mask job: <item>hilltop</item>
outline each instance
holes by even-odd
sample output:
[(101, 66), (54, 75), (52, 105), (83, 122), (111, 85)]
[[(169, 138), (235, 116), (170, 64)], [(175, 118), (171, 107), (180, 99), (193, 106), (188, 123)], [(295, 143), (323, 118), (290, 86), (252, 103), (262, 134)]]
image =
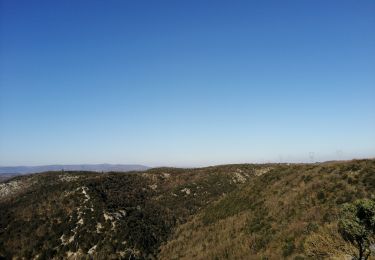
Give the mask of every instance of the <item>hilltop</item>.
[(275, 259), (314, 259), (331, 258), (342, 259), (353, 254), (353, 248), (341, 239), (337, 231), (337, 216), (341, 204), (360, 198), (375, 198), (375, 160), (355, 160), (351, 161), (308, 164), (238, 164), (191, 169), (157, 168), (144, 171), (123, 173), (117, 172), (103, 173), (78, 171), (50, 172), (14, 177), (0, 184), (0, 258), (73, 259)]

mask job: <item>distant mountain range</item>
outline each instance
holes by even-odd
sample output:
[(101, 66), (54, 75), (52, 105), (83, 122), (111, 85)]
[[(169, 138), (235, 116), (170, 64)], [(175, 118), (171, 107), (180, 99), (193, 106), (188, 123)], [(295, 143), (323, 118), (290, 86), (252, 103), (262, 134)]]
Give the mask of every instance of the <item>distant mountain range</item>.
[(65, 170), (68, 171), (87, 171), (106, 172), (115, 171), (119, 172), (136, 171), (142, 171), (151, 168), (143, 165), (131, 164), (78, 164), (76, 165), (54, 165), (32, 166), (16, 166), (0, 167), (0, 175), (7, 175), (11, 174), (12, 175), (36, 173), (40, 172)]

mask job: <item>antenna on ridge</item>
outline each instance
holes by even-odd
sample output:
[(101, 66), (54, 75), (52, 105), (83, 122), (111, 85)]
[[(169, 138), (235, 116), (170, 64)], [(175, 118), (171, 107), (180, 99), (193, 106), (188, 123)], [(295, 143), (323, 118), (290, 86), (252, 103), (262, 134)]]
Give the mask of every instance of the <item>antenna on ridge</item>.
[(311, 163), (314, 163), (315, 155), (315, 153), (313, 152), (309, 152), (309, 158)]

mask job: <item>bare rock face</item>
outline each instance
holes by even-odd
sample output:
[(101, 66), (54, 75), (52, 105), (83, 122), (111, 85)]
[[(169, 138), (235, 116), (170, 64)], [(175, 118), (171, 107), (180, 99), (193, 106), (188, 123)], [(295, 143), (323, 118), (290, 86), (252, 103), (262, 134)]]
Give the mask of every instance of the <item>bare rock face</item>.
[(0, 200), (3, 199), (5, 199), (9, 197), (14, 196), (21, 192), (26, 190), (30, 187), (36, 182), (34, 180), (34, 182), (28, 179), (25, 179), (21, 180), (12, 180), (2, 183), (0, 183)]

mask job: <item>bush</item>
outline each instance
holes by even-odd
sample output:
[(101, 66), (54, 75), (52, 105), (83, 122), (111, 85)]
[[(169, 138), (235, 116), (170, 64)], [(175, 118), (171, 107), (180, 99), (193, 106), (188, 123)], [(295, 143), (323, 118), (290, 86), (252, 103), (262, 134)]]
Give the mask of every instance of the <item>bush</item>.
[(284, 257), (290, 256), (294, 251), (295, 249), (295, 245), (293, 240), (292, 239), (288, 239), (285, 243), (283, 247), (282, 248), (282, 253)]

